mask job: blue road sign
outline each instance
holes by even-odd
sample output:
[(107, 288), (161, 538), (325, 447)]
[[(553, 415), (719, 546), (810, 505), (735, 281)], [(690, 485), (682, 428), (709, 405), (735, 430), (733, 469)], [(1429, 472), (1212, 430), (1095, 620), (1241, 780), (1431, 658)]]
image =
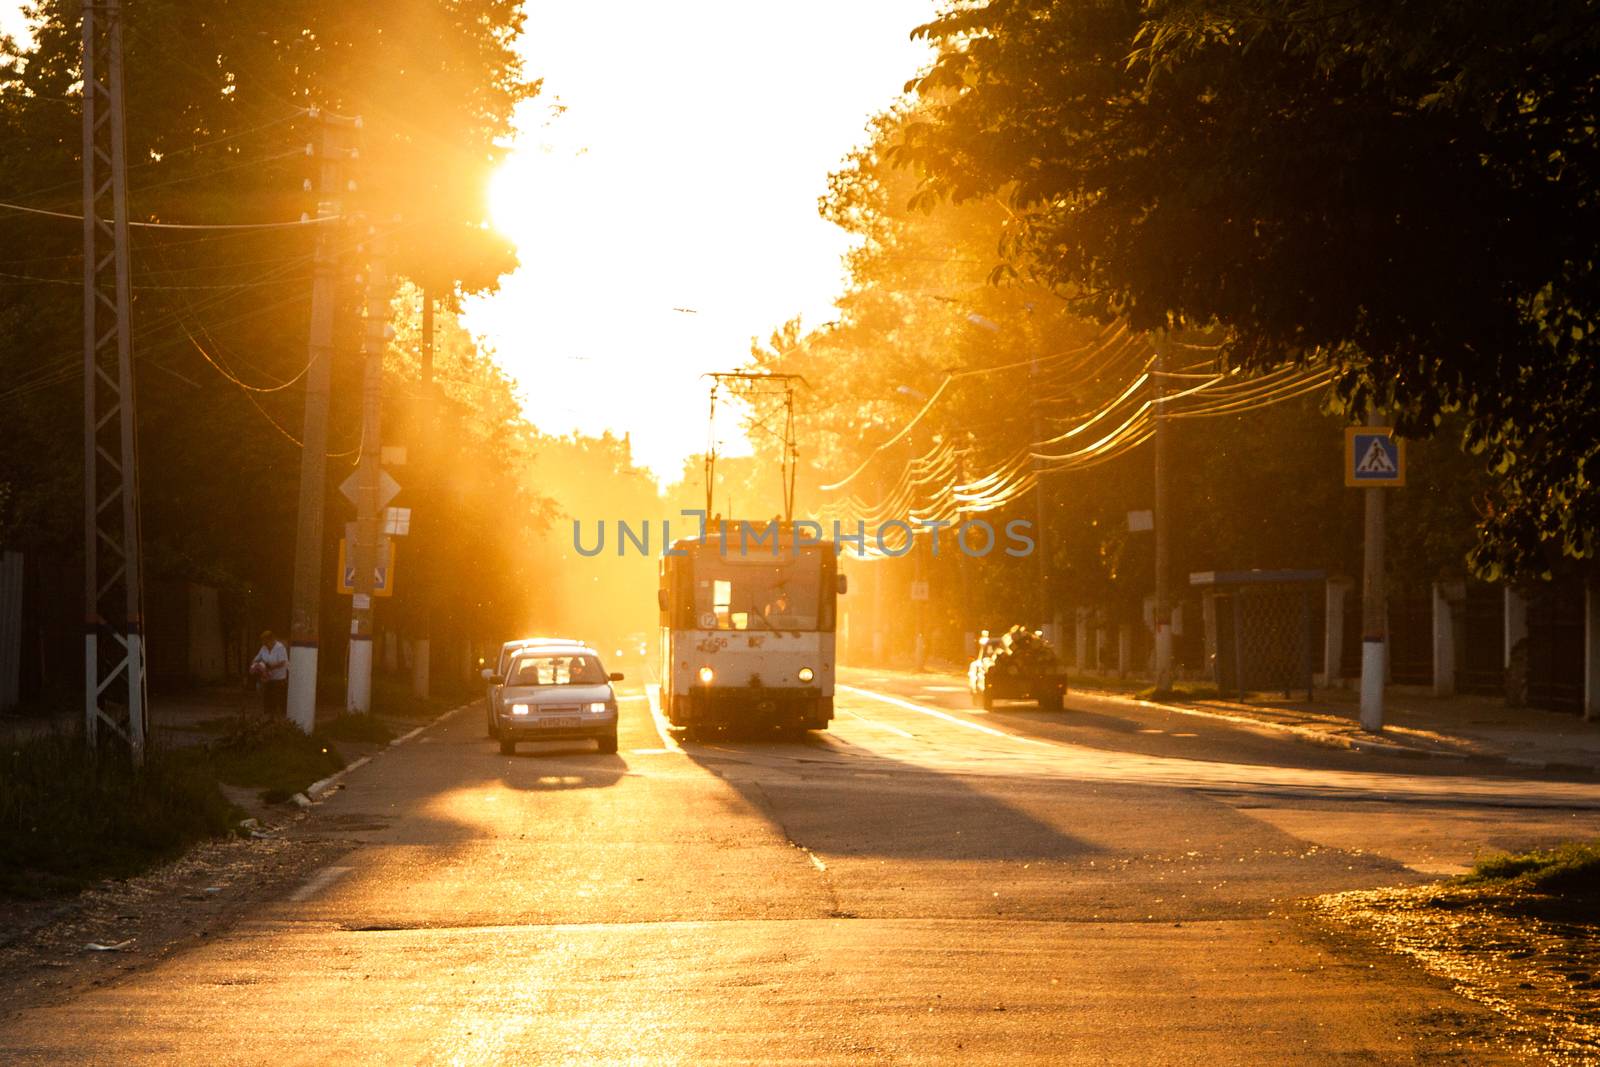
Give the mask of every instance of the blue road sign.
[[(394, 543), (385, 537), (379, 543), (379, 559), (375, 562), (373, 596), (391, 596), (390, 578), (393, 572), (394, 556)], [(353, 553), (350, 549), (348, 540), (341, 538), (339, 545), (339, 568), (340, 578), (338, 590), (341, 594), (350, 595), (354, 593), (356, 569), (351, 559)]]
[(1380, 486), (1399, 487), (1405, 485), (1405, 463), (1404, 442), (1394, 436), (1392, 428), (1378, 427), (1351, 427), (1346, 430), (1345, 466), (1345, 481), (1347, 486)]

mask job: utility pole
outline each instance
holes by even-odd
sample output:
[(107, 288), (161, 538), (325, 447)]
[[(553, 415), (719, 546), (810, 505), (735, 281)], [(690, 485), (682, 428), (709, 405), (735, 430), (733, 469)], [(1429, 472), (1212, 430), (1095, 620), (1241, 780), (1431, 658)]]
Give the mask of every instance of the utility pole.
[(371, 712), (371, 681), (373, 662), (373, 599), (380, 542), (381, 409), (384, 353), (389, 335), (389, 284), (382, 247), (370, 249), (366, 294), (366, 313), (363, 346), (364, 363), (361, 446), (358, 463), (356, 540), (351, 553), (355, 569), (348, 667), (346, 708), (349, 713), (365, 714)]
[[(1039, 610), (1040, 626), (1053, 643), (1057, 637), (1054, 632), (1049, 581), (1047, 522), (1043, 461), (1035, 456), (1034, 460), (1036, 517), (1037, 525), (1035, 551), (1037, 555), (1037, 582), (1039, 590)], [(1033, 448), (1039, 448), (1044, 436), (1038, 398), (1040, 394), (1038, 386), (1038, 356), (1035, 352), (1029, 362), (1030, 392), (1033, 406), (1032, 433)]]
[(350, 155), (345, 130), (359, 127), (359, 122), (320, 111), (312, 113), (319, 124), (318, 144), (307, 148), (319, 161), (318, 225), (314, 260), (308, 367), (305, 377), (305, 405), (297, 536), (292, 599), (288, 716), (308, 734), (315, 725), (320, 626), (327, 428), (337, 275), (336, 232), (330, 221), (342, 214), (342, 165)]
[[(1360, 698), (1360, 722), (1363, 729), (1372, 732), (1381, 732), (1384, 719), (1384, 687), (1387, 670), (1387, 634), (1385, 556), (1385, 530), (1386, 504), (1383, 486), (1365, 487), (1364, 556), (1362, 591), (1362, 620), (1363, 632)], [(1383, 422), (1375, 408), (1368, 413), (1368, 426), (1379, 426)]]
[(1168, 477), (1168, 428), (1166, 416), (1165, 380), (1168, 333), (1163, 328), (1154, 336), (1155, 360), (1153, 417), (1154, 421), (1154, 470), (1153, 517), (1155, 584), (1154, 613), (1155, 633), (1155, 691), (1159, 695), (1171, 692), (1173, 677), (1170, 590), (1168, 572), (1169, 568)]
[[(438, 409), (434, 388), (434, 297), (431, 289), (424, 284), (422, 291), (422, 331), (420, 361), (423, 401), (423, 433), (418, 436), (426, 439), (422, 459), (413, 469), (420, 483), (418, 495), (425, 508), (412, 539), (416, 557), (412, 583), (415, 593), (417, 634), (413, 637), (412, 687), (415, 698), (428, 699), (431, 687), (431, 559), (428, 552), (431, 528), (427, 524), (442, 511), (433, 495), (435, 456), (429, 451), (438, 439), (435, 432)], [(425, 512), (430, 505), (435, 513), (431, 516)]]
[(136, 436), (135, 385), (132, 370), (122, 46), (123, 23), (120, 0), (102, 0), (82, 5), (82, 129), (84, 272), (85, 736), (93, 751), (101, 722), (128, 744), (133, 765), (142, 766), (146, 741), (147, 698), (143, 636), (141, 544)]
[[(971, 569), (974, 559), (961, 551), (959, 537), (960, 527), (965, 518), (958, 505), (956, 520), (957, 539), (956, 550), (960, 555), (957, 561), (960, 575), (960, 618), (958, 631), (960, 635), (963, 661), (967, 661), (976, 656), (976, 628), (973, 610), (971, 587)], [(956, 454), (955, 486), (965, 486), (967, 478), (967, 455), (972, 443), (970, 432), (963, 446)]]

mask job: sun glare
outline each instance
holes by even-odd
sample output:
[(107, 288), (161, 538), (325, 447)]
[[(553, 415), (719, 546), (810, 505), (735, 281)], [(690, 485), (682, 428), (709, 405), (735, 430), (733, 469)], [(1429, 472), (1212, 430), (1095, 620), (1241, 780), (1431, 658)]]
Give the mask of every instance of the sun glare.
[[(627, 35), (607, 32), (611, 15), (579, 5), (540, 6), (523, 39), (529, 68), (545, 77), (546, 93), (519, 111), (515, 147), (491, 181), (492, 224), (517, 245), (521, 267), (492, 295), (467, 301), (464, 320), (518, 382), (529, 419), (548, 433), (631, 431), (635, 456), (664, 478), (676, 478), (686, 457), (706, 447), (706, 372), (732, 369), (747, 361), (751, 344), (798, 314), (812, 326), (834, 317), (832, 302), (843, 286), (847, 238), (816, 213), (829, 173), (862, 138), (869, 115), (888, 106), (927, 50), (906, 35), (933, 11), (931, 0), (875, 0), (869, 17), (854, 0), (821, 0), (804, 19), (760, 5), (731, 5), (718, 16), (740, 32), (706, 33), (707, 12), (687, 20), (670, 7), (641, 6)], [(820, 82), (798, 76), (822, 50), (836, 56), (838, 72)], [(740, 449), (743, 432), (731, 424), (721, 447)], [(834, 28), (847, 18), (861, 30), (841, 40)]]
[(492, 221), (496, 229), (520, 246), (533, 241), (543, 221), (551, 217), (546, 197), (555, 185), (551, 173), (559, 166), (557, 156), (536, 150), (517, 148), (510, 153), (492, 176), (489, 191), (489, 199)]
[(501, 233), (515, 240), (518, 233), (531, 221), (521, 191), (525, 184), (523, 172), (525, 168), (521, 156), (513, 153), (499, 167), (491, 180), (489, 192), (490, 206), (493, 224)]

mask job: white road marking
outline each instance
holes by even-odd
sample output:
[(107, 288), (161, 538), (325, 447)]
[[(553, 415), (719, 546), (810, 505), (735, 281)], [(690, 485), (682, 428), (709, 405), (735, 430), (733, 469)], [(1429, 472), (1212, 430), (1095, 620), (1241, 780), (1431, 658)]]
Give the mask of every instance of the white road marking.
[(924, 685), (920, 687), (925, 691), (931, 692), (954, 693), (969, 692), (968, 686), (944, 685)]
[(813, 852), (807, 849), (807, 853), (813, 865), (822, 873), (826, 873), (827, 868), (824, 862)]
[(915, 735), (896, 726), (870, 719), (848, 709), (838, 709), (850, 716), (870, 726), (891, 732), (908, 739), (916, 740)]
[(650, 699), (647, 694), (626, 694), (615, 697), (619, 701), (629, 701), (646, 700)]
[(322, 869), (308, 881), (290, 894), (289, 901), (302, 902), (325, 889), (337, 880), (350, 872), (353, 868), (335, 866)]
[(671, 729), (660, 708), (660, 684), (651, 683), (645, 686), (648, 705), (655, 728), (663, 743), (663, 747), (669, 751), (681, 752), (682, 748), (673, 736)]
[(1019, 743), (1051, 748), (1058, 747), (1049, 742), (1013, 734), (977, 723), (949, 713), (896, 697), (849, 685), (836, 684), (836, 688), (936, 718), (983, 733)]

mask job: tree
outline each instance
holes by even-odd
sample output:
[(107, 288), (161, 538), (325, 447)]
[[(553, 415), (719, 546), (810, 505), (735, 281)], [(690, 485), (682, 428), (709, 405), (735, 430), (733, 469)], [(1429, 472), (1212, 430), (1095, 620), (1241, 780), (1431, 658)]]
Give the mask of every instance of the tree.
[(1027, 0), (984, 0), (958, 5), (920, 31), (939, 45), (939, 58), (919, 84), (925, 105), (896, 148), (896, 160), (918, 169), (921, 200), (1001, 198), (1014, 213), (999, 246), (1012, 267), (1109, 315), (1125, 315), (1137, 326), (1221, 326), (1227, 360), (1247, 367), (1325, 360), (1339, 369), (1337, 395), (1351, 418), (1379, 405), (1411, 436), (1432, 433), (1454, 409), (1465, 414), (1464, 440), (1500, 479), (1484, 513), (1472, 559), (1482, 574), (1547, 571), (1555, 555), (1593, 558), (1600, 504), (1591, 469), (1600, 448), (1600, 381), (1592, 370), (1600, 301), (1592, 257), (1600, 215), (1594, 188), (1600, 28), (1585, 5), (1454, 0), (1398, 5), (1376, 0), (1179, 0), (1154, 6), (1130, 0), (1041, 4)]
[[(520, 0), (405, 0), (379, 5), (197, 3), (192, 0), (146, 0), (124, 5), (129, 211), (134, 221), (221, 224), (289, 221), (316, 211), (316, 196), (301, 187), (318, 166), (304, 151), (318, 133), (311, 106), (364, 118), (337, 239), (339, 311), (333, 362), (334, 403), (330, 418), (330, 538), (339, 528), (338, 461), (360, 445), (358, 282), (368, 224), (387, 238), (390, 270), (434, 288), (448, 308), (456, 293), (489, 289), (516, 262), (510, 244), (487, 227), (486, 189), (517, 103), (537, 90), (523, 75), (512, 43), (522, 21)], [(189, 578), (262, 593), (264, 611), (276, 614), (292, 548), (313, 240), (312, 226), (254, 230), (133, 231), (134, 347), (147, 571), (154, 577)], [(0, 537), (8, 545), (58, 554), (81, 538), (81, 230), (72, 220), (0, 211), (0, 399), (8, 432), (0, 437)], [(79, 211), (78, 3), (42, 0), (33, 11), (34, 40), (0, 47), (0, 201), (69, 214)], [(445, 352), (439, 366), (459, 369), (476, 384), (465, 391), (447, 383), (444, 402), (467, 429), (455, 439), (462, 491), (441, 504), (456, 529), (472, 529), (494, 513), (487, 500), (517, 480), (526, 426), (511, 401), (510, 386), (466, 339), (472, 357)], [(524, 494), (518, 522), (494, 515), (473, 580), (516, 572), (525, 518), (538, 519), (538, 494)], [(387, 423), (397, 435), (409, 417), (402, 393)]]

